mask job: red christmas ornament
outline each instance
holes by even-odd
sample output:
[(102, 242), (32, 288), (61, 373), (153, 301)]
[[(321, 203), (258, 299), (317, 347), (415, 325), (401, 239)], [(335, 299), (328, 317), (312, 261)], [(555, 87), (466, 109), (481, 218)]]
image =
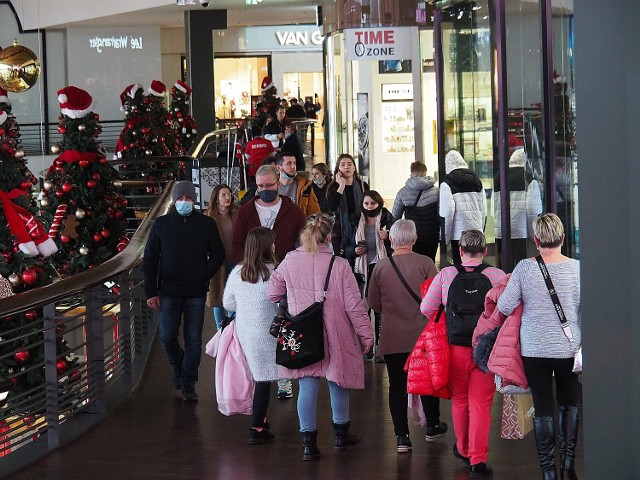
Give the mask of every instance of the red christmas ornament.
[(126, 237), (122, 237), (117, 245), (117, 249), (119, 253), (120, 252), (128, 245), (129, 241), (130, 240)]
[(103, 238), (108, 238), (110, 235), (110, 231), (107, 229), (103, 229), (100, 233)]
[(4, 259), (6, 263), (9, 263), (11, 260), (13, 255), (12, 252), (8, 251), (4, 251), (0, 253), (0, 254)]
[(76, 382), (81, 379), (81, 375), (79, 371), (78, 370), (74, 370), (69, 374), (69, 378), (71, 382)]
[(136, 124), (132, 121), (129, 121), (127, 124), (127, 128), (129, 129), (133, 129), (135, 125)]
[(30, 285), (35, 284), (38, 278), (38, 274), (36, 270), (32, 269), (26, 269), (20, 275), (22, 280), (25, 285)]
[(3, 136), (5, 134), (5, 130), (2, 128), (0, 128), (0, 136)]
[(56, 190), (55, 194), (56, 196), (56, 197), (60, 198), (64, 196), (64, 192), (61, 190)]
[(126, 197), (121, 197), (120, 204), (123, 206), (127, 206), (128, 204), (128, 199), (124, 198)]
[(100, 233), (97, 233), (93, 235), (93, 239), (95, 242), (99, 242), (102, 241), (103, 238)]
[(96, 182), (92, 180), (90, 180), (86, 182), (86, 184), (87, 188), (92, 189), (96, 187)]
[(80, 160), (78, 163), (80, 167), (85, 168), (89, 165), (90, 162), (86, 160)]
[(143, 127), (141, 130), (144, 135), (148, 134), (150, 131), (151, 130), (147, 127)]
[(62, 184), (61, 188), (64, 193), (69, 193), (73, 190), (73, 186), (72, 183), (68, 182), (66, 182)]
[(56, 368), (58, 373), (60, 374), (64, 373), (67, 369), (68, 365), (66, 361), (62, 360), (61, 360), (56, 363)]
[(123, 212), (120, 210), (116, 210), (114, 213), (114, 217), (117, 219), (121, 219), (123, 216)]
[(92, 178), (95, 180), (100, 180), (101, 178), (101, 176), (99, 172), (95, 172), (92, 174)]
[(28, 179), (20, 184), (21, 189), (26, 190), (30, 189), (32, 184), (31, 183)]
[(22, 363), (28, 361), (31, 355), (29, 351), (27, 350), (21, 350), (23, 351), (19, 351), (14, 354), (14, 359), (19, 362)]
[(32, 321), (38, 318), (38, 314), (36, 310), (32, 310), (25, 312), (25, 319), (28, 321)]
[(67, 243), (71, 242), (72, 238), (68, 236), (62, 235), (60, 238), (61, 242), (66, 244)]
[(59, 126), (58, 129), (59, 133), (64, 134), (62, 135), (66, 134), (67, 130), (66, 127), (63, 126)]
[(99, 121), (100, 118), (99, 114), (95, 113), (93, 115), (95, 120), (98, 121)]
[(101, 157), (99, 161), (99, 162), (101, 165), (105, 165), (108, 164), (108, 160), (104, 157)]
[(120, 286), (118, 285), (114, 285), (111, 290), (115, 295), (119, 295), (121, 291)]

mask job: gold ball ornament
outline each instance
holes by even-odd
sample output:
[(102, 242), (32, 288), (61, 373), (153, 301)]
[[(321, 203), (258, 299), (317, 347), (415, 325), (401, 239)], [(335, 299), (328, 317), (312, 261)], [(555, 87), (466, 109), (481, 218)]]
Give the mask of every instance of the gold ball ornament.
[(25, 153), (23, 149), (17, 149), (15, 152), (14, 157), (18, 159), (21, 159), (25, 157)]
[(119, 180), (114, 180), (112, 183), (115, 188), (122, 188), (122, 182)]
[(19, 275), (15, 274), (10, 274), (8, 277), (8, 279), (12, 285), (12, 286), (16, 287), (20, 285), (22, 282), (21, 278)]
[(52, 181), (48, 180), (46, 180), (43, 185), (43, 186), (46, 191), (49, 191), (54, 187), (54, 183)]
[(34, 52), (27, 48), (18, 44), (15, 39), (13, 45), (0, 51), (0, 86), (8, 91), (16, 93), (24, 92), (34, 86), (38, 79), (40, 74), (40, 64), (38, 59)]
[(77, 209), (76, 210), (74, 214), (77, 219), (82, 219), (85, 217), (86, 213), (87, 212), (83, 209), (79, 208)]
[(54, 154), (58, 154), (60, 151), (60, 145), (56, 143), (51, 146), (51, 152)]
[(45, 207), (49, 206), (49, 202), (50, 203), (47, 197), (43, 197), (40, 201), (41, 206)]
[(80, 247), (79, 250), (78, 250), (81, 255), (85, 255), (85, 256), (89, 254), (89, 248), (83, 245), (83, 246)]
[(147, 156), (151, 156), (153, 152), (150, 150), (146, 150), (145, 153)]
[(77, 127), (80, 132), (85, 131), (86, 127), (84, 124), (79, 124), (81, 125), (77, 125), (79, 126)]

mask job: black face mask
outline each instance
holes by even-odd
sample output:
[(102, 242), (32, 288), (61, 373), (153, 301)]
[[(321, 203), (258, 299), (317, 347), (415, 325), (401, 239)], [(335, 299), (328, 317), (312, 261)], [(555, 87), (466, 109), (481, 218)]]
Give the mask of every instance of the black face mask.
[(368, 210), (364, 208), (362, 208), (362, 212), (365, 216), (370, 217), (375, 217), (379, 214), (380, 214), (382, 208), (383, 207), (379, 206), (373, 210)]

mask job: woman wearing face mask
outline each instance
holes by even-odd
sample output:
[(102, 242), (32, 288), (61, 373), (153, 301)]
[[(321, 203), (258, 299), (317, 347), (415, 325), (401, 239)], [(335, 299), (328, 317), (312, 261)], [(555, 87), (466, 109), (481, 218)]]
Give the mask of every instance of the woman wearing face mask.
[(369, 190), (369, 185), (359, 178), (354, 159), (350, 154), (344, 153), (338, 157), (334, 171), (334, 181), (327, 187), (327, 203), (329, 210), (335, 214), (336, 218), (332, 235), (332, 242), (336, 253), (349, 259), (345, 252), (345, 248), (349, 245), (353, 232), (350, 218), (358, 209), (362, 201), (363, 194)]
[[(367, 297), (368, 291), (369, 279), (377, 261), (387, 257), (392, 254), (389, 239), (389, 230), (394, 222), (393, 215), (383, 206), (384, 202), (381, 196), (378, 192), (371, 190), (363, 195), (359, 213), (355, 213), (351, 218), (351, 222), (353, 234), (348, 245), (345, 249), (345, 256), (354, 259), (354, 270), (362, 288), (363, 298)], [(385, 360), (376, 352), (379, 339), (381, 315), (374, 312), (375, 327), (376, 362), (381, 363)]]
[(329, 209), (327, 201), (327, 190), (331, 180), (331, 173), (326, 163), (318, 163), (312, 166), (311, 173), (313, 184), (313, 189), (321, 209), (322, 213), (329, 213)]
[(285, 125), (285, 140), (280, 152), (286, 152), (292, 155), (296, 158), (296, 171), (306, 171), (306, 166), (302, 151), (302, 147), (299, 139), (297, 135), (297, 128), (295, 124), (291, 122), (287, 122)]
[(213, 190), (210, 199), (209, 206), (205, 214), (213, 219), (216, 223), (224, 245), (225, 255), (225, 261), (223, 265), (211, 280), (209, 291), (207, 295), (207, 305), (213, 308), (214, 317), (216, 326), (219, 330), (224, 316), (224, 311), (222, 307), (222, 294), (229, 274), (236, 264), (233, 260), (232, 249), (233, 241), (233, 226), (237, 213), (237, 208), (230, 187), (224, 184), (219, 184)]

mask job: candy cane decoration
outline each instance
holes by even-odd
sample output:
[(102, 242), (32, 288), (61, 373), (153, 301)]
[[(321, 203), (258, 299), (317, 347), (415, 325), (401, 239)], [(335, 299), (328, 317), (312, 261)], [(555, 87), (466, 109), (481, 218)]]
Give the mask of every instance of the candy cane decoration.
[(55, 239), (58, 234), (64, 215), (68, 207), (68, 205), (62, 202), (57, 208), (55, 213), (53, 222), (48, 233), (50, 238)]

